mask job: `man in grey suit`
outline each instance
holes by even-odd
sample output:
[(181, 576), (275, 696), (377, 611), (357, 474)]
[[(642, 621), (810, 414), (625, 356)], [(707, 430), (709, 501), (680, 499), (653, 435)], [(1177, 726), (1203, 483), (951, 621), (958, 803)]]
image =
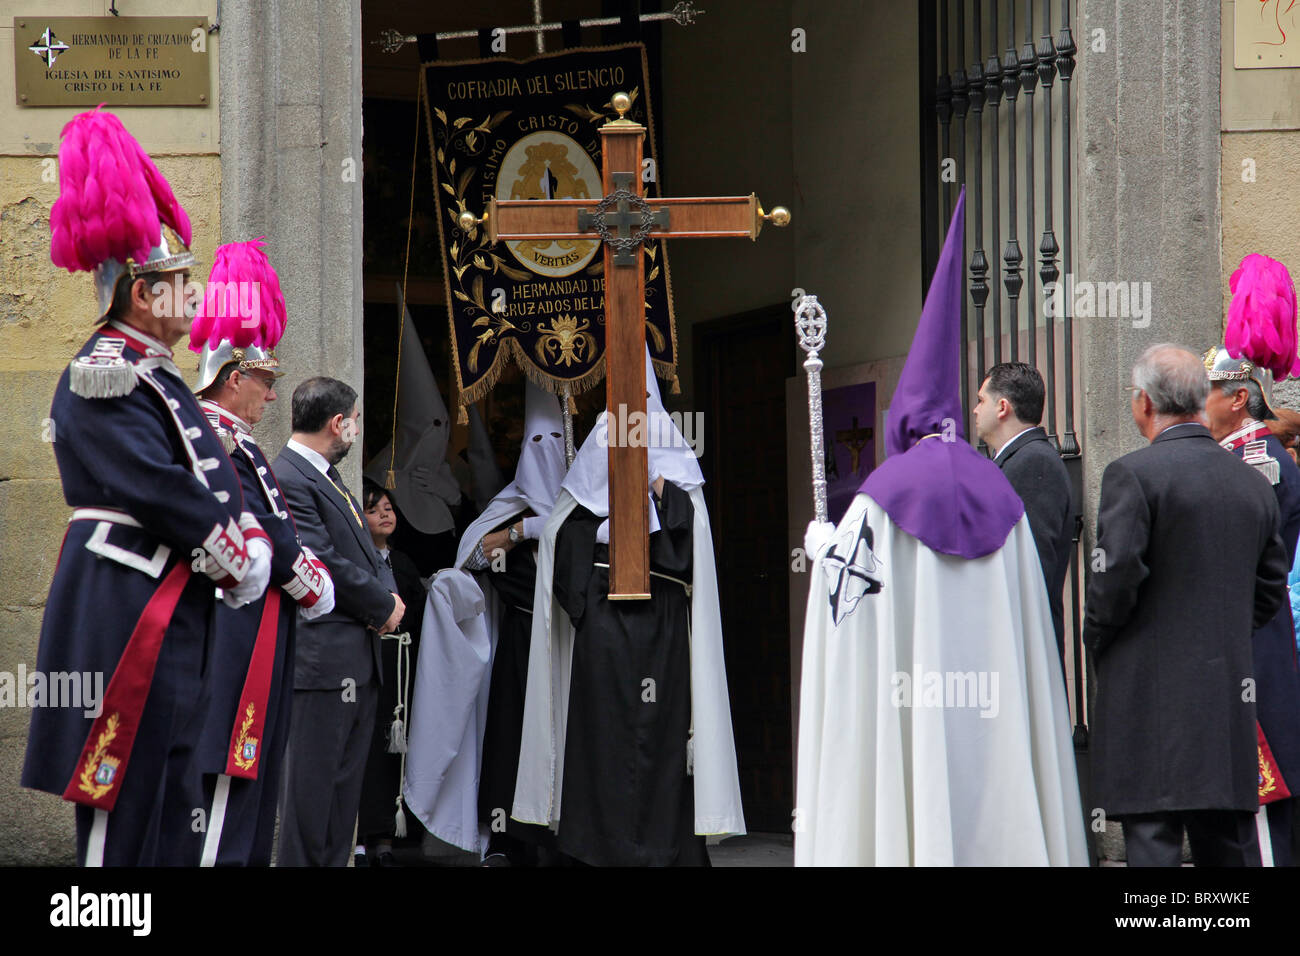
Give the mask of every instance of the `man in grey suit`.
[(1271, 619), (1285, 598), (1288, 561), (1279, 530), (1279, 509), (1270, 485), (1239, 458), (1220, 447), (1202, 421), (1209, 383), (1200, 358), (1182, 347), (1157, 344), (1146, 351), (1133, 369), (1132, 416), (1149, 445), (1109, 463), (1102, 478), (1097, 535), (1087, 592), (1084, 638), (1095, 657), (1097, 689), (1092, 723), (1094, 797), (1106, 814), (1123, 822), (1130, 866), (1179, 866), (1184, 828), (1197, 866), (1259, 866), (1260, 858), (1254, 817), (1258, 809), (1258, 762), (1252, 631)]
[(278, 866), (346, 866), (349, 860), (365, 765), (373, 730), (380, 674), (379, 634), (392, 632), (406, 611), (390, 571), (375, 549), (357, 500), (348, 492), (335, 466), (345, 457), (359, 433), (355, 390), (338, 380), (318, 376), (299, 384), (292, 397), (292, 436), (272, 466), (302, 541), (327, 566), (335, 585), (336, 604), (333, 612), (299, 625), (296, 649), (294, 699), (282, 806)]
[(994, 452), (994, 460), (1024, 504), (1046, 585), (1058, 649), (1064, 674), (1063, 590), (1072, 548), (1073, 526), (1070, 483), (1064, 464), (1040, 424), (1043, 414), (1045, 391), (1041, 375), (1034, 367), (1022, 362), (1000, 363), (990, 368), (978, 392), (979, 401), (973, 410), (976, 433)]

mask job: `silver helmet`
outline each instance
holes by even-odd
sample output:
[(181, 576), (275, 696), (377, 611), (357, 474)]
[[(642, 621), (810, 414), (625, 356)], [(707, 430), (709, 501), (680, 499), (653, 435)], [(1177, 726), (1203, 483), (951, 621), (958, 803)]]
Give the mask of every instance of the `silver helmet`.
[(1252, 380), (1258, 385), (1265, 402), (1271, 409), (1274, 378), (1272, 372), (1245, 358), (1233, 358), (1224, 346), (1213, 346), (1203, 354), (1203, 362), (1209, 379), (1212, 383), (1226, 381), (1241, 381)]
[(195, 257), (175, 233), (168, 228), (164, 228), (158, 245), (151, 249), (146, 261), (137, 263), (129, 258), (125, 263), (115, 258), (109, 258), (96, 266), (93, 272), (98, 309), (97, 322), (105, 319), (110, 308), (119, 282), (129, 276), (131, 281), (143, 274), (180, 272), (193, 268), (196, 264)]
[(237, 362), (240, 371), (259, 369), (271, 372), (277, 379), (285, 373), (280, 368), (273, 349), (263, 349), (257, 346), (235, 347), (228, 340), (222, 342), (215, 348), (205, 345), (200, 357), (197, 382), (193, 390), (197, 394), (201, 394), (213, 384), (224, 367)]

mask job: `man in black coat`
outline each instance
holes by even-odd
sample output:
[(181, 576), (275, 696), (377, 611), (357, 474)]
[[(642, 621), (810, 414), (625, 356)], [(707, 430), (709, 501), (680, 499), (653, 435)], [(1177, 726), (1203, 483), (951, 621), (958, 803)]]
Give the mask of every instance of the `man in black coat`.
[(1095, 658), (1097, 687), (1092, 726), (1094, 797), (1106, 814), (1123, 822), (1130, 865), (1179, 865), (1184, 827), (1196, 865), (1258, 865), (1260, 859), (1254, 819), (1259, 803), (1252, 630), (1271, 619), (1286, 596), (1287, 554), (1279, 533), (1278, 504), (1268, 484), (1216, 443), (1202, 421), (1209, 383), (1199, 357), (1172, 344), (1149, 347), (1134, 367), (1131, 406), (1134, 421), (1150, 445), (1113, 461), (1103, 474), (1096, 540), (1087, 592), (1084, 637)]
[(381, 682), (379, 635), (396, 629), (406, 609), (390, 571), (377, 552), (356, 499), (347, 490), (336, 468), (359, 435), (355, 390), (338, 380), (318, 376), (299, 384), (292, 397), (292, 436), (274, 464), (274, 471), (304, 544), (327, 566), (335, 586), (335, 611), (299, 626), (296, 648), (294, 696), (278, 858), (279, 866), (347, 866)]
[(1055, 634), (1064, 674), (1065, 655), (1063, 617), (1063, 590), (1070, 559), (1073, 526), (1069, 477), (1060, 457), (1041, 426), (1045, 392), (1042, 377), (1035, 368), (1022, 362), (1000, 363), (990, 369), (978, 393), (979, 400), (973, 411), (976, 433), (994, 452), (994, 460), (1025, 505), (1047, 590)]

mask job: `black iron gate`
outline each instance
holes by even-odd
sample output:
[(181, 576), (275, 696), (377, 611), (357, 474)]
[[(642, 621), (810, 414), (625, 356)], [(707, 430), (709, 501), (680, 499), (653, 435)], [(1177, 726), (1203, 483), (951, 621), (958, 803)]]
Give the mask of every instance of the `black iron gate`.
[(989, 366), (1004, 361), (1025, 361), (1041, 370), (1046, 387), (1044, 427), (1071, 475), (1075, 533), (1067, 596), (1071, 626), (1066, 654), (1072, 658), (1071, 695), (1082, 786), (1088, 791), (1086, 754), (1088, 700), (1081, 620), (1082, 450), (1076, 428), (1075, 360), (1070, 309), (1062, 319), (1045, 314), (1045, 290), (1072, 272), (1073, 175), (1071, 98), (1077, 51), (1070, 25), (1075, 0), (927, 0), (920, 4), (920, 42), (923, 280), (928, 285), (960, 188), (967, 189), (966, 249), (968, 298), (963, 301), (964, 357), (961, 385), (969, 435), (971, 401)]

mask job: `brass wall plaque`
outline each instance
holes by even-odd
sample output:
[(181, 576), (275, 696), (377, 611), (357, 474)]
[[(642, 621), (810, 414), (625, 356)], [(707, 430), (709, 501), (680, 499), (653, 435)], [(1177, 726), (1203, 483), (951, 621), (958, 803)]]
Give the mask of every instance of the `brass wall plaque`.
[(1283, 68), (1300, 66), (1300, 12), (1300, 7), (1291, 0), (1235, 0), (1235, 17), (1234, 66), (1238, 69)]
[(111, 105), (118, 106), (210, 106), (210, 74), (207, 17), (26, 17), (13, 17), (17, 105), (26, 107)]

